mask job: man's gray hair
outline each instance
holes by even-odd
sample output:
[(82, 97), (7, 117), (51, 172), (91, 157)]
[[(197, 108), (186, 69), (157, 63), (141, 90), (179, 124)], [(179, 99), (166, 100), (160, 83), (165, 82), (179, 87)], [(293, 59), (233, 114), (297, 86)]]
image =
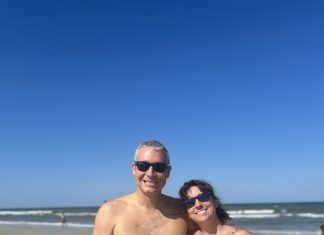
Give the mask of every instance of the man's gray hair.
[(146, 147), (150, 147), (154, 149), (154, 150), (162, 153), (166, 158), (168, 164), (170, 164), (170, 159), (168, 151), (164, 145), (158, 141), (154, 140), (147, 140), (149, 141), (145, 141), (139, 145), (138, 146), (136, 149), (134, 156), (134, 160), (136, 161), (137, 160), (137, 156), (140, 149)]

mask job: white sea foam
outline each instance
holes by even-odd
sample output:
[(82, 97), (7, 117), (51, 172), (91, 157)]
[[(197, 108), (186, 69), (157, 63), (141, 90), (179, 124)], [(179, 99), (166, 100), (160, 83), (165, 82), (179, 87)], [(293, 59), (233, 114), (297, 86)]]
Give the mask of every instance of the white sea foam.
[(32, 210), (28, 211), (0, 211), (0, 215), (11, 215), (15, 216), (20, 215), (42, 215), (51, 214), (53, 213), (52, 210)]
[[(68, 212), (63, 214), (66, 216), (96, 216), (96, 213), (88, 212), (74, 213), (73, 213)], [(59, 213), (56, 213), (56, 215), (59, 215)]]
[(229, 213), (234, 215), (235, 214), (273, 214), (274, 212), (274, 210), (272, 209), (264, 209), (262, 210), (240, 210), (232, 211), (228, 211)]
[(252, 231), (256, 234), (261, 235), (294, 235), (318, 235), (318, 231), (301, 230), (295, 231), (297, 230), (287, 230), (289, 231), (281, 230), (256, 230)]
[(251, 215), (245, 214), (235, 214), (231, 215), (230, 213), (230, 217), (235, 218), (275, 218), (280, 216), (280, 214), (249, 214)]
[(298, 214), (290, 213), (284, 213), (287, 211), (285, 210), (280, 211), (283, 213), (275, 213), (275, 211), (271, 209), (264, 209), (262, 210), (238, 210), (228, 211), (228, 212), (232, 218), (274, 218), (282, 216), (290, 217), (295, 216), (299, 217), (318, 218), (324, 218), (324, 214), (306, 213), (296, 213)]
[(244, 214), (273, 214), (274, 212), (274, 210), (270, 209), (264, 209), (262, 210), (244, 210)]
[(288, 217), (291, 217), (295, 214), (291, 213), (286, 213), (281, 215)]
[(308, 213), (298, 213), (297, 216), (299, 217), (303, 217), (318, 218), (324, 218), (324, 214), (320, 214)]
[(281, 215), (273, 212), (275, 211), (271, 209), (264, 209), (262, 210), (244, 210), (228, 211), (228, 212), (232, 218), (273, 218), (278, 217)]

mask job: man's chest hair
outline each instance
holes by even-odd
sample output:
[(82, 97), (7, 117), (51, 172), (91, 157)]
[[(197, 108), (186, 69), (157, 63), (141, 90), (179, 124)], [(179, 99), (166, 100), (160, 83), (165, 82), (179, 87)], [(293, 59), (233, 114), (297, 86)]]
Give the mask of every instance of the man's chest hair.
[(186, 229), (186, 222), (183, 218), (179, 217), (177, 218), (173, 218), (157, 213), (138, 214), (138, 215), (131, 213), (127, 217), (120, 220), (115, 228), (116, 235), (122, 234), (133, 235), (185, 235)]

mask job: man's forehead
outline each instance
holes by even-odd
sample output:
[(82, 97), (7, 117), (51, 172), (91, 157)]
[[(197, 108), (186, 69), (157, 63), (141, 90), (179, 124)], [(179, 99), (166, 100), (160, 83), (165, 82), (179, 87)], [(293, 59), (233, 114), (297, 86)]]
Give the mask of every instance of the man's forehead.
[(153, 156), (161, 157), (165, 158), (165, 156), (163, 152), (155, 149), (152, 147), (141, 147), (143, 148), (139, 149), (137, 157), (142, 156), (148, 156), (146, 157)]

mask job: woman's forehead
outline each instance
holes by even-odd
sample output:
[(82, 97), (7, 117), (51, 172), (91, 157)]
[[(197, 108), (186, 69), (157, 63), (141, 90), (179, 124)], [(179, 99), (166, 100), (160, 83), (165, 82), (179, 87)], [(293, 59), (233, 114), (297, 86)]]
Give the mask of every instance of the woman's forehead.
[(198, 195), (202, 193), (202, 192), (197, 186), (193, 186), (191, 187), (187, 190), (187, 194), (186, 192), (188, 198), (196, 197)]

